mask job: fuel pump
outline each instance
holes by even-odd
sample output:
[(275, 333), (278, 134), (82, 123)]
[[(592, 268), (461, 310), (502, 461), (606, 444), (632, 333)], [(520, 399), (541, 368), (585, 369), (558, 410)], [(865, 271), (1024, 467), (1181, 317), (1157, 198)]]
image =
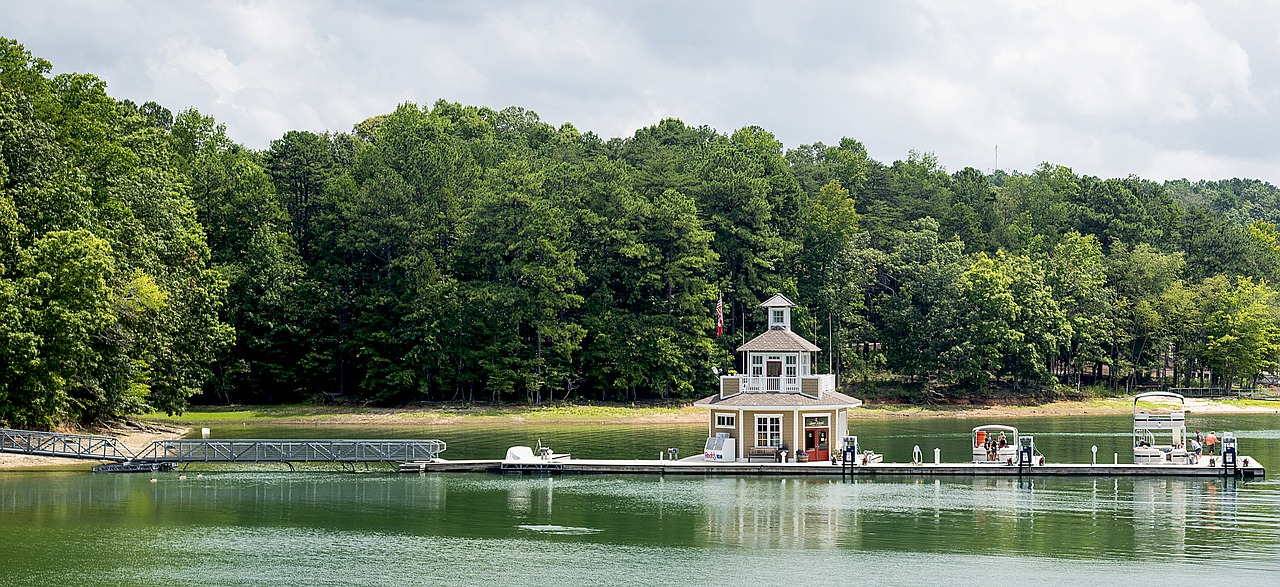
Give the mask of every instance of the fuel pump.
[(1224, 432), (1220, 442), (1222, 446), (1221, 452), (1222, 458), (1222, 463), (1224, 467), (1233, 468), (1237, 466), (1238, 444), (1237, 439), (1232, 432)]
[(858, 436), (845, 436), (843, 439), (843, 462), (854, 466), (857, 462), (857, 457), (859, 453), (858, 446)]
[(1018, 465), (1021, 467), (1029, 467), (1033, 465), (1034, 459), (1034, 445), (1032, 436), (1025, 435), (1018, 438), (1019, 445), (1018, 458)]

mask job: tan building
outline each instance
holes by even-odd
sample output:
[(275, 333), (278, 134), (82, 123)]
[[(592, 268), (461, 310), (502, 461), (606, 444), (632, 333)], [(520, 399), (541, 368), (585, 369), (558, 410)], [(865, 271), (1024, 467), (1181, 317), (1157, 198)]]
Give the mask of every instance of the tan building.
[(696, 402), (695, 406), (709, 408), (709, 437), (721, 435), (735, 439), (737, 461), (746, 461), (753, 458), (768, 458), (785, 447), (791, 455), (801, 449), (807, 452), (809, 460), (827, 460), (837, 448), (837, 440), (847, 434), (847, 409), (862, 404), (861, 400), (837, 392), (835, 374), (813, 374), (815, 353), (822, 349), (791, 331), (791, 309), (796, 305), (780, 293), (761, 304), (768, 316), (768, 330), (738, 348), (746, 373), (720, 376), (720, 392)]

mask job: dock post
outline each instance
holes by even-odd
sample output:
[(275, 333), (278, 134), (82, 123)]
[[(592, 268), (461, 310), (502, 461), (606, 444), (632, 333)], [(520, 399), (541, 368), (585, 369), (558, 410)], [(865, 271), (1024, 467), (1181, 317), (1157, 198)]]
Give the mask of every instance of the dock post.
[(941, 464), (940, 459), (940, 448), (935, 448), (934, 451), (934, 463), (935, 465), (939, 465)]
[(1098, 448), (1095, 444), (1091, 447), (1092, 453), (1092, 464), (1096, 466), (1097, 462), (1097, 454)]

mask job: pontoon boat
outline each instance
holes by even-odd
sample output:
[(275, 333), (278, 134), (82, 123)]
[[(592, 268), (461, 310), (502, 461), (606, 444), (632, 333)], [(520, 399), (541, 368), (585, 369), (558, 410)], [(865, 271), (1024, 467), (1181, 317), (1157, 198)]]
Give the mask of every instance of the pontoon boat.
[[(1133, 459), (1134, 464), (1190, 464), (1195, 455), (1186, 452), (1185, 399), (1181, 394), (1163, 391), (1141, 393), (1134, 398)], [(1177, 405), (1166, 408), (1144, 409), (1140, 411), (1139, 402), (1162, 399), (1173, 400)]]

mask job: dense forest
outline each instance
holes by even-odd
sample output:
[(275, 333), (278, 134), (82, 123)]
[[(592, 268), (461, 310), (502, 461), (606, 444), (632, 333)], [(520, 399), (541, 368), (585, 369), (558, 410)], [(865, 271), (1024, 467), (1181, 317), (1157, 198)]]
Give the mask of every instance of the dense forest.
[[(0, 425), (38, 427), (112, 419), (151, 408), (179, 412), (191, 401), (234, 403), (319, 401), (529, 403), (697, 398), (716, 389), (714, 369), (735, 370), (733, 349), (763, 328), (759, 302), (779, 291), (797, 301), (796, 329), (825, 348), (816, 363), (859, 392), (879, 381), (940, 394), (1045, 393), (1091, 386), (1120, 390), (1148, 384), (1243, 385), (1274, 369), (1280, 356), (1280, 304), (1271, 285), (1280, 273), (1280, 189), (1255, 180), (1157, 182), (1134, 177), (1100, 180), (1048, 162), (1029, 172), (947, 171), (925, 151), (888, 164), (875, 161), (855, 138), (787, 149), (765, 129), (749, 126), (727, 134), (672, 119), (608, 140), (566, 124), (555, 128), (525, 109), (410, 103), (337, 133), (287, 132), (260, 153), (237, 144), (216, 121), (198, 112), (114, 99), (92, 74), (60, 74), (12, 40), (0, 40)], [(717, 338), (713, 307), (724, 297), (725, 334)]]

